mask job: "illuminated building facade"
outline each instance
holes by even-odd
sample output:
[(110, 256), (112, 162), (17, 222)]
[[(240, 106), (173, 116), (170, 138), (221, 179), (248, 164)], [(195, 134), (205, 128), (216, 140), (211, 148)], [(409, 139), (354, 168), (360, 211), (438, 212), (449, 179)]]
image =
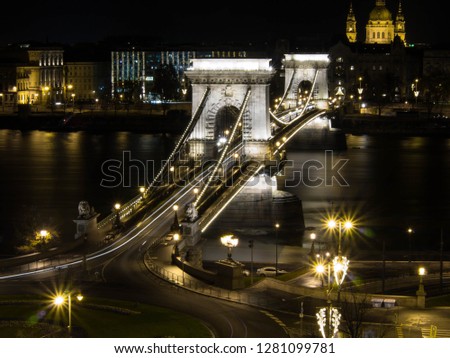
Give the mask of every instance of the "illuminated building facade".
[[(365, 44), (391, 44), (397, 36), (400, 39), (402, 43), (406, 43), (406, 39), (405, 18), (402, 11), (402, 4), (400, 0), (398, 6), (398, 11), (394, 21), (391, 11), (386, 6), (386, 0), (376, 0), (375, 8), (370, 12), (368, 21), (366, 25), (366, 29)], [(347, 16), (346, 27), (346, 33), (348, 41), (351, 43), (357, 42), (356, 18), (354, 13), (352, 4), (350, 4), (350, 9)]]
[(74, 61), (72, 62), (66, 62), (65, 69), (65, 98), (66, 102), (72, 99), (78, 102), (94, 103), (97, 102), (107, 94), (109, 95), (109, 91), (107, 91), (108, 84), (107, 81), (110, 70), (109, 63), (104, 62), (84, 61)]
[(126, 50), (111, 51), (111, 90), (112, 98), (118, 99), (125, 98), (131, 98), (145, 102), (149, 102), (155, 99), (155, 95), (152, 90), (155, 79), (155, 72), (162, 66), (169, 66), (173, 68), (178, 79), (181, 80), (192, 59), (201, 58), (222, 58), (226, 57), (237, 58), (246, 58), (246, 51), (214, 51), (206, 50), (202, 51), (176, 50), (155, 51), (147, 50), (128, 49)]
[(64, 62), (63, 55), (64, 51), (60, 48), (30, 48), (26, 45), (22, 46), (27, 49), (27, 58), (26, 63), (20, 64), (16, 67), (17, 81), (17, 103), (22, 104), (35, 104), (39, 103), (43, 104), (52, 105), (63, 100), (64, 78), (64, 69), (63, 71)]

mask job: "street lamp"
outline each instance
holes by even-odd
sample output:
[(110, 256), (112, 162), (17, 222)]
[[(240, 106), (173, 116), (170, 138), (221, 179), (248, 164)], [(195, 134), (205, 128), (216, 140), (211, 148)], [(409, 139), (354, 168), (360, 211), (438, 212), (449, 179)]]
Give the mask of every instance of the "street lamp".
[(232, 258), (232, 248), (237, 246), (239, 241), (238, 238), (233, 235), (229, 234), (230, 235), (225, 235), (220, 238), (222, 244), (228, 248), (227, 260), (229, 261), (233, 261)]
[(0, 93), (0, 95), (2, 102), (2, 110), (4, 113), (4, 107), (5, 109), (4, 104), (4, 94), (2, 93)]
[(425, 307), (425, 299), (426, 293), (424, 289), (423, 281), (423, 277), (426, 273), (426, 269), (423, 267), (419, 267), (418, 271), (419, 279), (419, 286), (417, 292), (416, 290), (417, 300), (417, 305), (418, 307), (423, 308)]
[(327, 227), (332, 230), (337, 229), (338, 229), (338, 255), (340, 256), (342, 252), (341, 251), (341, 245), (343, 230), (347, 230), (345, 231), (351, 230), (354, 226), (354, 224), (349, 220), (333, 219), (331, 219), (327, 221)]
[(141, 187), (140, 186), (139, 191), (141, 194), (143, 199), (144, 199), (146, 195), (145, 194), (145, 187)]
[(276, 223), (275, 226), (276, 239), (275, 242), (275, 274), (277, 277), (278, 273), (278, 230), (280, 227), (279, 223)]
[[(68, 328), (69, 336), (71, 335), (72, 323), (72, 317), (71, 319), (72, 313), (72, 309), (71, 304), (72, 300), (71, 296), (71, 292), (66, 291), (62, 294), (59, 294), (54, 298), (53, 303), (57, 306), (61, 306), (63, 305), (65, 301), (65, 297), (67, 297), (68, 301)], [(84, 297), (81, 293), (77, 293), (76, 299), (80, 302), (82, 301)]]
[[(310, 236), (311, 242), (311, 246), (310, 255), (312, 259), (314, 256), (314, 245), (316, 237), (317, 237), (315, 233), (311, 233)], [(320, 252), (320, 247), (319, 250)]]
[(197, 201), (198, 196), (200, 189), (199, 191), (199, 187), (198, 189), (197, 187), (193, 189), (193, 193), (195, 194), (195, 201)]
[[(331, 283), (331, 265), (335, 274), (337, 270), (340, 270), (336, 266), (333, 259), (333, 264), (328, 260), (323, 262), (319, 262), (315, 267), (315, 273), (322, 277), (322, 283), (323, 281), (323, 276), (326, 275), (327, 277), (326, 296), (327, 302), (327, 306), (320, 308), (316, 315), (317, 320), (321, 334), (322, 334), (323, 338), (334, 338), (337, 334), (340, 322), (341, 315), (338, 309), (332, 306), (331, 295), (332, 288)], [(339, 286), (340, 286), (339, 280), (334, 282)]]
[(114, 208), (116, 214), (115, 218), (114, 227), (119, 227), (121, 225), (120, 216), (120, 212), (121, 204), (119, 203), (115, 203)]
[(45, 240), (49, 235), (49, 232), (46, 230), (40, 230), (39, 234), (41, 239), (41, 240)]
[(179, 232), (180, 225), (179, 224), (177, 212), (179, 208), (179, 207), (176, 203), (172, 208), (174, 212), (174, 219), (173, 223), (171, 227), (171, 230), (175, 232)]
[(338, 251), (337, 256), (333, 260), (333, 270), (335, 279), (338, 286), (338, 301), (340, 301), (341, 286), (346, 276), (348, 269), (350, 261), (344, 256), (342, 256), (341, 243), (344, 229), (346, 231), (350, 230), (354, 228), (354, 224), (350, 220), (346, 219), (330, 219), (327, 223), (328, 228), (332, 230), (337, 229), (338, 231)]
[(408, 239), (408, 247), (409, 251), (408, 256), (408, 261), (411, 262), (412, 252), (412, 234), (414, 233), (414, 229), (410, 227), (407, 229)]

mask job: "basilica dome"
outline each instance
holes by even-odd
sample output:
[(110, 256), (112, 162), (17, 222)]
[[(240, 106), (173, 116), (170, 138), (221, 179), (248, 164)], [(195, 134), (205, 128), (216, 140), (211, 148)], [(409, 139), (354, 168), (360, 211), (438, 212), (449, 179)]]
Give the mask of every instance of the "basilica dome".
[(369, 16), (369, 21), (392, 21), (392, 15), (390, 11), (384, 6), (376, 6), (371, 12)]

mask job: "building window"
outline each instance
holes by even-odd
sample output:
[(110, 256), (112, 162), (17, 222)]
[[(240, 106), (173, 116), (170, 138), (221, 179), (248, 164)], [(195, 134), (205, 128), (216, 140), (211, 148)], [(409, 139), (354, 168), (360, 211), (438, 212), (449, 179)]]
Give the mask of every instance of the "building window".
[(377, 32), (377, 39), (380, 39), (380, 32)]
[(385, 33), (383, 31), (382, 33), (382, 39), (386, 38), (385, 37)]

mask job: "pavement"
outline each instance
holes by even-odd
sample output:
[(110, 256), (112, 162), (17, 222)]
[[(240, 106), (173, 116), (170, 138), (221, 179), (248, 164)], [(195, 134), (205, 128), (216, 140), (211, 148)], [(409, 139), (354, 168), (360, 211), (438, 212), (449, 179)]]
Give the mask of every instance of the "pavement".
[[(272, 318), (288, 331), (291, 337), (317, 336), (317, 324), (315, 313), (320, 305), (325, 305), (324, 301), (303, 296), (299, 297), (283, 291), (271, 289), (257, 283), (244, 289), (230, 291), (210, 285), (186, 273), (171, 262), (171, 255), (174, 242), (165, 241), (149, 251), (145, 258), (145, 263), (148, 269), (162, 278), (177, 285), (204, 295), (258, 307), (263, 312), (267, 312), (268, 317)], [(450, 307), (437, 307), (421, 309), (415, 309), (395, 306), (391, 308), (368, 308), (363, 317), (364, 335), (368, 337), (413, 338), (429, 337), (450, 338)], [(281, 267), (292, 267), (292, 258), (296, 256), (299, 267), (307, 262), (308, 249), (297, 247), (282, 247), (279, 251), (279, 262)], [(225, 258), (226, 249), (214, 243), (204, 244), (204, 258), (212, 261)], [(303, 285), (313, 287), (321, 286), (321, 282), (312, 275), (306, 274), (287, 282), (293, 285)], [(270, 262), (274, 251), (268, 243), (260, 246), (261, 252), (258, 258), (265, 263)], [(234, 249), (233, 254), (233, 260), (247, 259), (249, 249)], [(264, 263), (258, 261), (254, 264), (255, 269)]]

